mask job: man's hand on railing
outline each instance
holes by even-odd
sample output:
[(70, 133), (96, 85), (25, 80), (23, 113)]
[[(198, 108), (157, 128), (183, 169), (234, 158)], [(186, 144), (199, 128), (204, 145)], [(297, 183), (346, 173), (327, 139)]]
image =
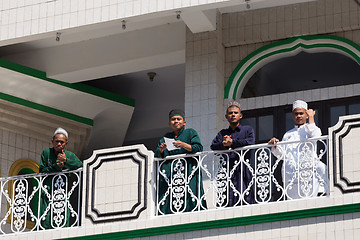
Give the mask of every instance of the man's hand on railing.
[(278, 139), (274, 137), (272, 138), (268, 141), (268, 144), (274, 145), (279, 142), (279, 139)]

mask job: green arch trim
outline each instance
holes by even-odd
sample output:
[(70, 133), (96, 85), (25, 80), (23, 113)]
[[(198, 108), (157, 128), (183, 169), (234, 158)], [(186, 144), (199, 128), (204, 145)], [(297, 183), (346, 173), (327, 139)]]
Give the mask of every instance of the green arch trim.
[(284, 54), (285, 56), (289, 56), (293, 53), (299, 50), (317, 50), (332, 49), (337, 52), (348, 56), (352, 58), (360, 65), (360, 46), (357, 44), (347, 39), (338, 36), (322, 35), (306, 35), (308, 36), (303, 36), (291, 38), (266, 45), (258, 49), (251, 53), (242, 60), (239, 63), (232, 73), (225, 88), (224, 95), (224, 99), (236, 99), (240, 84), (244, 79), (251, 69), (255, 69), (257, 65), (268, 58), (275, 57), (280, 57), (280, 54)]

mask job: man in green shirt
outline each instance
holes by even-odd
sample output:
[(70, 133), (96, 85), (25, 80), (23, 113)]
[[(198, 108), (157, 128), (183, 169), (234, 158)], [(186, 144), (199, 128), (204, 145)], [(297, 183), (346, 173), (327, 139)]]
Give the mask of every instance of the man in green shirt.
[[(204, 194), (201, 175), (201, 170), (199, 162), (199, 157), (191, 157), (183, 158), (183, 157), (178, 160), (170, 160), (160, 161), (159, 165), (161, 173), (158, 173), (159, 178), (158, 183), (158, 211), (160, 215), (164, 214), (185, 212), (196, 211), (206, 209), (206, 203), (203, 198)], [(160, 139), (158, 146), (155, 152), (155, 157), (162, 158), (173, 155), (182, 154), (190, 154), (203, 151), (203, 147), (201, 143), (200, 138), (195, 130), (191, 128), (185, 129), (186, 122), (184, 112), (178, 109), (170, 110), (169, 117), (169, 125), (173, 131), (165, 134), (163, 138)], [(173, 141), (172, 146), (166, 146), (165, 138), (171, 139)], [(184, 174), (183, 179), (182, 177), (178, 178), (182, 174)], [(185, 169), (180, 169), (182, 165)]]
[[(43, 150), (40, 163), (39, 170), (40, 173), (47, 173), (60, 172), (68, 170), (75, 170), (82, 167), (83, 163), (78, 158), (75, 154), (69, 151), (65, 150), (65, 148), (68, 143), (68, 133), (62, 128), (58, 128), (54, 132), (52, 140), (53, 147)], [(48, 191), (42, 191), (41, 204), (41, 214), (46, 216), (42, 216), (40, 225), (45, 229), (49, 229), (59, 227), (69, 227), (70, 213), (69, 209), (70, 205), (69, 199), (63, 199), (59, 205), (58, 201), (55, 207), (54, 203), (49, 210), (45, 213), (46, 209), (49, 204), (51, 197), (51, 202), (57, 201), (55, 195), (60, 193), (55, 191), (57, 190), (55, 180), (53, 184), (54, 175), (45, 177), (42, 188)], [(66, 193), (61, 192), (66, 195), (70, 188), (70, 174), (66, 175), (68, 180)], [(66, 220), (61, 220), (61, 215), (56, 215), (55, 212), (59, 213), (59, 212), (66, 216)], [(56, 209), (54, 208), (60, 206), (62, 207)], [(60, 178), (56, 179), (60, 181)]]
[(39, 169), (39, 172), (43, 173), (44, 172), (48, 173), (53, 172), (60, 172), (66, 170), (75, 170), (83, 166), (83, 164), (78, 158), (75, 154), (69, 151), (65, 150), (65, 148), (68, 143), (68, 133), (63, 128), (57, 128), (54, 134), (52, 141), (53, 146), (52, 148), (48, 148), (42, 151), (41, 158)]

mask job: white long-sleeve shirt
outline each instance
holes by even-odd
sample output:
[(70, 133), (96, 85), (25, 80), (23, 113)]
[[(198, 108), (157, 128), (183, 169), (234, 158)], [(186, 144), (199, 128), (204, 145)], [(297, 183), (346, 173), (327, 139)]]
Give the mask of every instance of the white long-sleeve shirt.
[(308, 124), (307, 123), (300, 126), (301, 127), (296, 126), (292, 129), (286, 132), (283, 137), (282, 141), (293, 141), (304, 140), (309, 138), (320, 137), (321, 135), (321, 129), (314, 124), (316, 123)]
[[(272, 148), (273, 154), (278, 158), (284, 158), (282, 173), (284, 184), (284, 190), (287, 196), (293, 199), (316, 196), (321, 188), (323, 188), (327, 181), (326, 178), (326, 165), (317, 158), (316, 147), (316, 141), (312, 141), (300, 144), (296, 143), (278, 146)], [(299, 141), (321, 136), (321, 130), (313, 123), (311, 124), (306, 124), (299, 126), (301, 127), (296, 126), (284, 134), (282, 141)], [(321, 181), (324, 184), (320, 184)]]

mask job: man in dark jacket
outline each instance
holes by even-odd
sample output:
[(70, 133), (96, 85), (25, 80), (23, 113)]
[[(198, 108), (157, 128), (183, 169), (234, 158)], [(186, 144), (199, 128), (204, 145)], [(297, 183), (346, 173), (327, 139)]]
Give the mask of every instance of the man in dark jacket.
[[(238, 152), (234, 151), (218, 155), (222, 160), (218, 171), (221, 176), (226, 176), (221, 178), (217, 177), (218, 183), (217, 182), (218, 190), (218, 206), (220, 207), (239, 206), (243, 200), (244, 205), (253, 203), (253, 198), (249, 184), (251, 180), (251, 174), (249, 170), (250, 164), (248, 165), (240, 162), (240, 156)], [(212, 150), (225, 150), (234, 149), (245, 146), (250, 145), (255, 143), (254, 130), (249, 126), (244, 126), (240, 124), (240, 119), (242, 118), (241, 107), (239, 103), (233, 101), (228, 104), (225, 116), (229, 123), (229, 128), (222, 129), (213, 140), (211, 146), (210, 146)], [(244, 195), (244, 199), (239, 198), (242, 192)], [(249, 154), (246, 154), (244, 160), (248, 159)], [(243, 170), (241, 173), (241, 164), (243, 166)]]

